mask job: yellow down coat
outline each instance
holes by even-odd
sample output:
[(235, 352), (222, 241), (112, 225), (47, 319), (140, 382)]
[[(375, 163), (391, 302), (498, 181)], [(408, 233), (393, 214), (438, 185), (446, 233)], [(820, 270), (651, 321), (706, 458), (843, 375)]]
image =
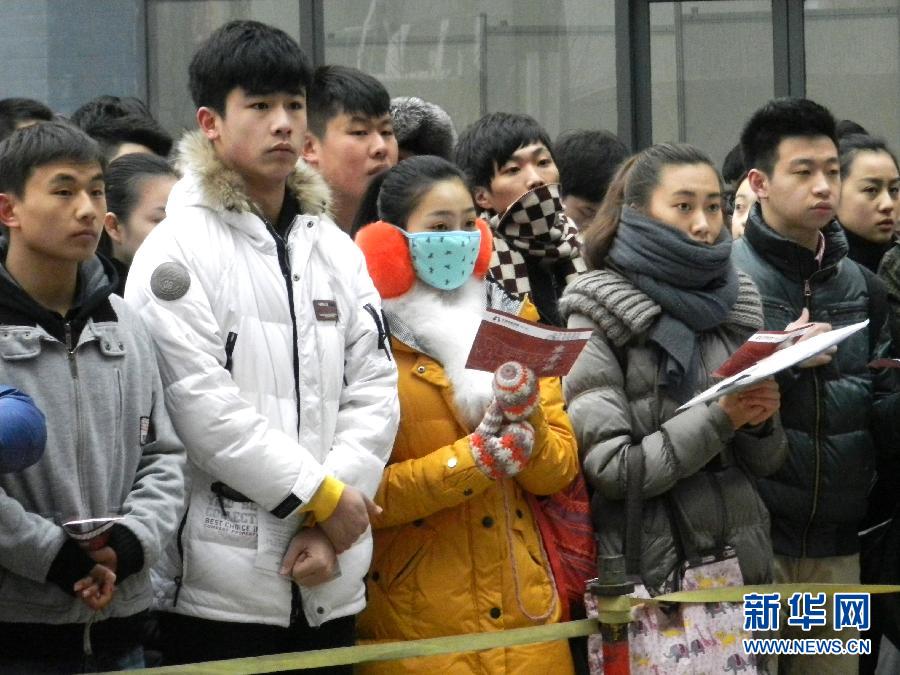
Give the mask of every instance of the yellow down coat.
[[(401, 420), (393, 450), (375, 500), (385, 510), (374, 522), (374, 560), (367, 579), (368, 607), (359, 617), (358, 629), (361, 642), (404, 640), (525, 627), (560, 621), (560, 611), (525, 491), (538, 495), (554, 494), (569, 484), (578, 470), (577, 448), (563, 402), (558, 378), (541, 379), (541, 406), (529, 420), (536, 430), (534, 450), (528, 466), (518, 476), (494, 482), (475, 466), (466, 437), (472, 430), (456, 415), (451, 386), (441, 364), (393, 338), (393, 348), (398, 368)], [(365, 665), (358, 669), (361, 673), (520, 674), (568, 673), (573, 669), (566, 641), (511, 648)], [(533, 306), (526, 304), (522, 315), (537, 318)]]

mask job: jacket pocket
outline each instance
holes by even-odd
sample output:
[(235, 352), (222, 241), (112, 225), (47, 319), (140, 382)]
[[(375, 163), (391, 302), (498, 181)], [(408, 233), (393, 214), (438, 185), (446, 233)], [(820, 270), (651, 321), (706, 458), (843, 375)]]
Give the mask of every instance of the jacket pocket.
[(530, 505), (524, 501), (517, 501), (513, 512), (509, 514), (510, 520), (510, 526), (514, 535), (513, 541), (521, 546), (527, 553), (534, 565), (544, 566), (544, 557), (540, 531), (537, 523), (532, 514)]
[(844, 302), (842, 303), (834, 303), (828, 306), (827, 311), (830, 322), (834, 328), (842, 327), (864, 321), (868, 316), (868, 304), (864, 302)]
[(551, 581), (552, 577), (548, 558), (545, 553), (545, 547), (541, 540), (541, 534), (527, 504), (517, 500), (514, 510), (509, 514), (512, 533), (511, 542), (514, 549), (509, 552), (509, 560), (512, 583), (517, 586), (516, 591), (521, 603), (520, 610), (532, 615), (541, 615), (551, 607), (556, 589)]
[(398, 528), (386, 545), (377, 547), (370, 576), (371, 580), (388, 592), (402, 585), (405, 580), (409, 578), (428, 551), (436, 533), (424, 520), (417, 520), (413, 524)]
[(763, 297), (762, 301), (764, 316), (765, 330), (783, 330), (787, 325), (795, 320), (800, 316), (800, 312), (796, 312), (791, 308), (780, 302)]

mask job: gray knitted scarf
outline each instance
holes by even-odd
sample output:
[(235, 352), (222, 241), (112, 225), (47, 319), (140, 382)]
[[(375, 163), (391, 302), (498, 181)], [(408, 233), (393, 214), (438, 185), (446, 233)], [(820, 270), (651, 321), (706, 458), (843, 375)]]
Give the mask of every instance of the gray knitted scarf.
[[(684, 402), (693, 392), (699, 368), (698, 333), (717, 327), (731, 317), (742, 323), (760, 324), (759, 299), (755, 298), (756, 311), (744, 320), (745, 308), (742, 303), (737, 316), (733, 316), (739, 296), (739, 280), (730, 260), (731, 237), (725, 229), (712, 246), (696, 242), (681, 232), (627, 207), (623, 211), (618, 230), (608, 255), (610, 266), (618, 272), (619, 283), (603, 294), (608, 301), (613, 294), (619, 296), (613, 304), (602, 303), (605, 310), (597, 323), (614, 343), (634, 332), (646, 332), (649, 340), (661, 348), (666, 357), (661, 364), (661, 384), (673, 399)], [(568, 316), (574, 308), (567, 289), (559, 310)], [(628, 320), (629, 310), (640, 316), (638, 323)]]

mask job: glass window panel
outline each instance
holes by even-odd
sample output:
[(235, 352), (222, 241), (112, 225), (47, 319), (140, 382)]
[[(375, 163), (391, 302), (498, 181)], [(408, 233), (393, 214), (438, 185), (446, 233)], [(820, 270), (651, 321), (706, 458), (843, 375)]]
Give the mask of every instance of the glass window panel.
[(392, 96), (415, 95), (440, 105), (450, 114), (459, 131), (485, 113), (495, 111), (522, 112), (533, 115), (554, 138), (560, 131), (572, 128), (605, 128), (615, 131), (617, 122), (615, 64), (614, 6), (613, 0), (553, 0), (529, 3), (506, 0), (462, 0), (452, 3), (423, 2), (419, 0), (329, 0), (325, 5), (325, 62), (358, 67), (383, 81)]
[(651, 65), (653, 141), (689, 142), (705, 150), (719, 167), (728, 152), (738, 141), (741, 128), (752, 112), (774, 95), (771, 3), (767, 0), (718, 0), (701, 2), (664, 2), (651, 4)]
[(211, 33), (226, 22), (237, 19), (253, 19), (279, 27), (295, 39), (299, 40), (299, 2), (284, 2), (280, 0), (151, 0), (147, 5), (148, 79), (151, 110), (162, 125), (177, 136), (184, 130), (196, 128), (195, 116), (196, 110), (190, 96), (188, 82), (188, 66), (193, 53)]
[(883, 137), (895, 148), (900, 144), (900, 0), (814, 0), (804, 4), (805, 23), (806, 79), (808, 97), (828, 107), (838, 119), (851, 119), (862, 125), (872, 134)]
[(69, 115), (83, 103), (99, 95), (145, 96), (143, 0), (69, 0), (65, 2), (46, 0), (4, 0), (0, 5), (0, 97), (26, 97), (42, 101), (55, 111)]

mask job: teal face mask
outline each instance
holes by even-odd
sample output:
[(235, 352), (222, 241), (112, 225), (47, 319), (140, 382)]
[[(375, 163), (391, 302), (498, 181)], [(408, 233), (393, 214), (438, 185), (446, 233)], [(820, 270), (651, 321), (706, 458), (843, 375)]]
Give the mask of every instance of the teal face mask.
[(461, 287), (473, 272), (480, 246), (481, 233), (477, 230), (467, 231), (404, 233), (408, 241), (412, 263), (418, 278), (424, 282), (440, 290), (453, 290)]

